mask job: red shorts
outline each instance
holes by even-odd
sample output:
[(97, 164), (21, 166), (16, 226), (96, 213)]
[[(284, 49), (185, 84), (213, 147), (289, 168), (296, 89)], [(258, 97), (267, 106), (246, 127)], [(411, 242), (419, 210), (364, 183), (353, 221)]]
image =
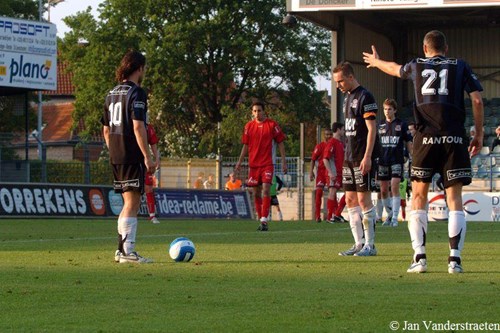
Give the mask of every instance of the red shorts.
[(332, 187), (338, 189), (342, 188), (342, 176), (341, 176), (338, 175), (333, 178), (327, 177), (329, 178), (329, 182), (328, 187), (330, 188)]
[(260, 185), (264, 183), (270, 183), (271, 185), (274, 172), (274, 166), (272, 165), (268, 165), (270, 166), (267, 166), (255, 168), (250, 167), (249, 172), (248, 179), (246, 183), (248, 187), (254, 187)]
[(154, 175), (151, 173), (147, 172), (145, 178), (145, 185), (152, 186), (154, 185)]
[(318, 173), (318, 174), (316, 177), (316, 188), (323, 188), (328, 185), (329, 181), (328, 173), (325, 169), (325, 172)]

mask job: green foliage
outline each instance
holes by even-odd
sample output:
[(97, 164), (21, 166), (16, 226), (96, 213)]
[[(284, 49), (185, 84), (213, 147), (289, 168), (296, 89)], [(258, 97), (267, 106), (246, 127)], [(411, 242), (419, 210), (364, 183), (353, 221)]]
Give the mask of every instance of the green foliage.
[[(282, 0), (215, 0), (203, 0), (192, 2), (173, 0), (108, 0), (101, 5), (99, 18), (95, 20), (88, 10), (64, 20), (73, 30), (65, 36), (61, 48), (63, 57), (69, 61), (74, 77), (77, 99), (74, 120), (86, 119), (87, 135), (99, 132), (104, 96), (114, 84), (114, 70), (127, 49), (133, 48), (143, 51), (147, 58), (147, 72), (144, 84), (150, 94), (149, 105), (151, 122), (156, 128), (162, 142), (159, 146), (164, 156), (208, 156), (220, 150), (223, 155), (233, 154), (233, 146), (239, 139), (243, 126), (238, 129), (225, 132), (226, 118), (237, 118), (246, 102), (255, 97), (262, 99), (272, 106), (279, 100), (278, 112), (291, 114), (283, 126), (298, 132), (298, 123), (302, 121), (323, 122), (325, 111), (324, 103), (315, 89), (313, 76), (327, 73), (330, 65), (329, 51), (330, 45), (328, 32), (303, 21), (297, 29), (288, 29), (280, 23), (286, 11)], [(81, 38), (89, 43), (85, 48), (77, 45)], [(234, 136), (227, 138), (221, 136), (230, 133)], [(217, 130), (218, 124), (222, 124), (222, 132)]]
[[(39, 6), (38, 8), (39, 0), (2, 0), (0, 3), (0, 16), (4, 16), (16, 18), (20, 19), (37, 20), (39, 19)], [(47, 0), (44, 0), (43, 3), (47, 3)]]
[[(347, 225), (290, 221), (271, 223), (269, 233), (256, 233), (256, 221), (220, 220), (162, 220), (157, 226), (141, 218), (136, 243), (138, 253), (156, 260), (152, 265), (117, 264), (113, 262), (116, 239), (116, 219), (3, 219), (0, 224), (0, 332), (313, 332), (390, 332), (389, 323), (418, 322), (423, 333), (423, 322), (497, 323), (500, 263), (498, 259), (500, 223), (469, 223), (464, 255), (464, 275), (447, 274), (448, 239), (446, 223), (430, 223), (427, 241), (429, 272), (425, 274), (406, 274), (412, 251), (406, 227), (377, 229), (377, 244), (379, 255), (375, 257), (339, 257), (337, 253), (351, 246), (352, 233)], [(168, 256), (168, 244), (179, 235), (189, 237), (195, 244), (197, 252), (191, 263), (175, 263)], [(467, 331), (462, 329), (442, 331)]]

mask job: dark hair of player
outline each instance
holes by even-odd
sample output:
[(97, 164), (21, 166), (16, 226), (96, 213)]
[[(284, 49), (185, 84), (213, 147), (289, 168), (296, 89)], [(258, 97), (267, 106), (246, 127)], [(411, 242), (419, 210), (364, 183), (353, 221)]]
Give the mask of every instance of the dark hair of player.
[(383, 105), (388, 105), (393, 107), (393, 109), (397, 111), (397, 103), (394, 99), (386, 98), (383, 103)]
[(258, 105), (256, 106), (261, 106), (264, 111), (265, 107), (265, 106), (263, 102), (259, 100), (257, 100), (252, 103), (252, 107)]
[(345, 61), (344, 62), (340, 62), (333, 70), (333, 74), (334, 73), (342, 72), (342, 75), (345, 77), (352, 75), (354, 76), (354, 70), (352, 66), (349, 62)]
[(445, 52), (447, 48), (447, 43), (445, 35), (440, 31), (436, 30), (432, 30), (425, 35), (424, 40), (424, 44), (431, 49), (435, 51), (441, 52)]
[(344, 124), (339, 122), (334, 122), (332, 125), (332, 132), (335, 133), (339, 130), (343, 128), (344, 126)]
[(146, 59), (144, 55), (137, 51), (129, 50), (122, 59), (120, 65), (116, 71), (116, 79), (119, 83), (129, 78), (134, 72), (142, 67), (144, 67), (146, 63)]

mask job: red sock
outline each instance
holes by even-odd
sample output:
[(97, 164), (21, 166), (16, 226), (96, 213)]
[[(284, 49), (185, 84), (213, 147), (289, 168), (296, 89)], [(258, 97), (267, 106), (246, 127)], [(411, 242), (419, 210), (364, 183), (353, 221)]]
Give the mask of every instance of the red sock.
[(406, 200), (402, 199), (401, 200), (401, 211), (403, 220), (406, 220), (406, 215), (405, 210), (406, 204)]
[(345, 197), (345, 193), (341, 198), (338, 204), (337, 208), (335, 212), (335, 216), (340, 216), (346, 205)]
[(328, 199), (327, 202), (327, 220), (330, 220), (332, 217), (334, 209), (334, 200), (330, 199)]
[(332, 215), (333, 217), (335, 213), (338, 208), (338, 201), (336, 195), (334, 199), (333, 198), (332, 211)]
[(262, 212), (262, 206), (263, 200), (262, 202), (262, 197), (255, 197), (255, 207), (257, 214), (257, 215), (259, 219), (263, 216), (261, 214)]
[(315, 201), (315, 217), (316, 219), (321, 218), (321, 207), (323, 196), (323, 189), (319, 188), (316, 188)]
[(147, 205), (150, 216), (154, 216), (156, 211), (155, 206), (155, 200), (154, 193), (152, 192), (148, 193), (146, 193), (146, 197)]
[(271, 202), (271, 197), (269, 196), (264, 196), (262, 199), (262, 214), (261, 212), (262, 217), (266, 217), (266, 219), (269, 215), (270, 206)]

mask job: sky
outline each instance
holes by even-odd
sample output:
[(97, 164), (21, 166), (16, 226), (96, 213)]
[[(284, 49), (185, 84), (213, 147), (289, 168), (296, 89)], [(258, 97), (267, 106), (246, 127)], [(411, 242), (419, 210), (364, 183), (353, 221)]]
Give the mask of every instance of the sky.
[[(76, 14), (77, 12), (84, 11), (90, 6), (94, 15), (98, 15), (97, 9), (98, 5), (104, 1), (101, 0), (65, 0), (57, 4), (53, 7), (50, 8), (50, 22), (56, 24), (58, 32), (58, 36), (62, 38), (69, 29), (62, 20), (64, 17)], [(45, 17), (47, 20), (47, 13), (45, 13)]]
[[(50, 8), (50, 17), (51, 23), (56, 24), (57, 28), (57, 33), (60, 38), (63, 38), (65, 33), (69, 31), (69, 29), (62, 20), (64, 17), (76, 14), (77, 12), (84, 11), (90, 6), (92, 10), (93, 15), (97, 16), (98, 12), (97, 11), (98, 5), (104, 1), (102, 0), (65, 0), (59, 3), (55, 6)], [(317, 77), (315, 78), (317, 89), (320, 90), (328, 90), (331, 95), (331, 80), (325, 77)], [(45, 18), (47, 18), (47, 13), (45, 13)]]

